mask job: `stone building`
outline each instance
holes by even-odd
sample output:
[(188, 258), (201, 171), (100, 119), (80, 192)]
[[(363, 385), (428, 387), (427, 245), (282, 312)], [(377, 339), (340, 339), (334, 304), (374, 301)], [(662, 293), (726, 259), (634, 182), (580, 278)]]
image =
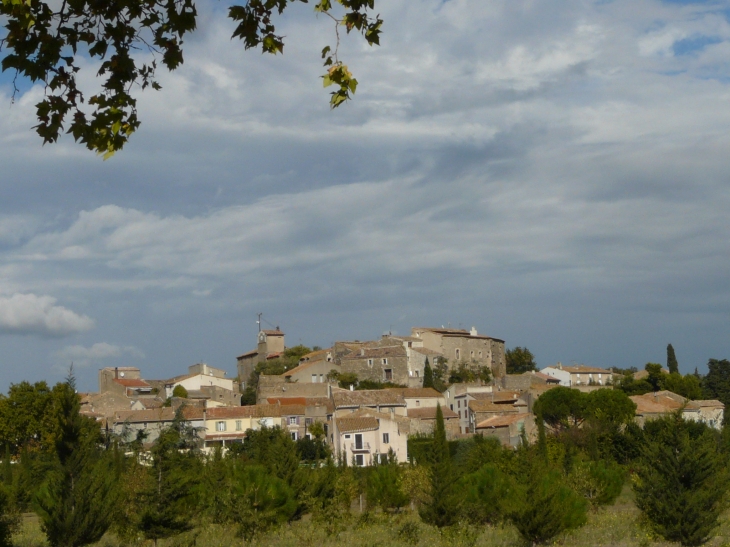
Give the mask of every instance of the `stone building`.
[(99, 393), (104, 393), (111, 392), (131, 398), (150, 396), (154, 396), (153, 389), (149, 383), (141, 379), (140, 369), (135, 367), (107, 367), (99, 370)]
[(490, 368), (494, 377), (500, 378), (506, 374), (506, 367), (504, 341), (499, 339), (479, 335), (475, 327), (468, 331), (461, 329), (456, 329), (421, 327), (412, 327), (412, 336), (423, 341), (423, 347), (441, 354), (448, 362), (450, 368), (454, 368), (462, 363), (475, 366)]
[(389, 347), (378, 347), (372, 348), (362, 347), (357, 351), (343, 355), (340, 359), (341, 373), (345, 374), (350, 373), (356, 374), (359, 380), (370, 380), (378, 382), (389, 382), (408, 386), (409, 373), (407, 352), (402, 346), (391, 346)]
[(285, 349), (285, 334), (277, 328), (276, 330), (263, 330), (259, 331), (257, 339), (257, 348), (254, 350), (237, 357), (237, 367), (238, 377), (241, 384), (241, 389), (245, 389), (245, 384), (249, 379), (257, 364), (265, 361), (268, 359), (273, 359), (281, 356)]

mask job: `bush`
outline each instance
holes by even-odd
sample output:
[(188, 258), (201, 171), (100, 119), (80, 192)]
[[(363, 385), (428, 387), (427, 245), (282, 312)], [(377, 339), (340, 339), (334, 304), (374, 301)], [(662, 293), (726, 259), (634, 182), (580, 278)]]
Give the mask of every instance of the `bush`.
[(575, 463), (568, 479), (568, 483), (575, 491), (586, 499), (593, 506), (612, 505), (621, 492), (625, 478), (625, 472), (617, 463), (609, 461), (584, 461)]
[(582, 526), (586, 522), (587, 508), (587, 502), (566, 485), (560, 472), (549, 469), (543, 465), (533, 462), (529, 473), (517, 499), (519, 500), (518, 508), (512, 512), (510, 519), (524, 539), (536, 544), (545, 543), (562, 532)]
[(465, 499), (463, 507), (463, 513), (465, 520), (477, 524), (497, 524), (503, 520), (516, 509), (515, 504), (516, 484), (510, 476), (503, 473), (493, 464), (487, 464), (477, 472), (464, 476), (461, 480), (460, 487), (465, 494)]

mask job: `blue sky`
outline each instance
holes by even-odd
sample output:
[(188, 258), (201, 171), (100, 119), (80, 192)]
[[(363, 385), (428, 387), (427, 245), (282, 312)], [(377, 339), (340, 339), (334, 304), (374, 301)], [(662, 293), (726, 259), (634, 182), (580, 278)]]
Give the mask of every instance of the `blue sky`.
[[(307, 5), (295, 6), (284, 21), (285, 56), (262, 56), (229, 39), (231, 24), (202, 4), (199, 31), (187, 41), (184, 65), (173, 74), (159, 73), (163, 91), (139, 93), (141, 127), (125, 150), (105, 163), (68, 139), (44, 148), (30, 128), (41, 88), (26, 86), (12, 105), (7, 76), (0, 81), (0, 352), (4, 386), (24, 379), (58, 381), (73, 360), (83, 389), (94, 389), (99, 366), (135, 365), (149, 378), (166, 378), (201, 360), (235, 373), (235, 356), (254, 348), (257, 312), (286, 332), (288, 344), (328, 345), (338, 339), (369, 339), (389, 330), (406, 334), (412, 325), (461, 325), (533, 350), (540, 367), (558, 362), (627, 367), (664, 360), (667, 342), (674, 344), (682, 371), (702, 370), (709, 358), (730, 358), (729, 189), (729, 143), (730, 2), (542, 1), (393, 0), (376, 5), (385, 21), (381, 47), (369, 48), (354, 36), (344, 41), (342, 55), (360, 82), (354, 102), (330, 112), (318, 53), (331, 39), (331, 27)], [(93, 87), (93, 66), (82, 77)]]

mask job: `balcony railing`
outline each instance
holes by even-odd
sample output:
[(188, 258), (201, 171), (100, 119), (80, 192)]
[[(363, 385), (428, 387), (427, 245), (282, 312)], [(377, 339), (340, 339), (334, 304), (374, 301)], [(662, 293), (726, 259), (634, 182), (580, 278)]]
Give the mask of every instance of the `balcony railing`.
[(363, 452), (370, 452), (370, 444), (366, 442), (361, 442), (363, 443), (351, 443), (350, 446), (350, 450), (352, 453)]

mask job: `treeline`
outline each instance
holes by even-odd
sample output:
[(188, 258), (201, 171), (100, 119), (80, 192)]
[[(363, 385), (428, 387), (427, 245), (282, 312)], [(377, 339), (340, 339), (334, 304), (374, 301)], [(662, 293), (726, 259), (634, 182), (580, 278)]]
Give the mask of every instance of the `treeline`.
[[(613, 369), (617, 373), (622, 374), (622, 378), (615, 382), (615, 387), (629, 395), (637, 395), (664, 390), (671, 391), (691, 400), (704, 399), (717, 399), (730, 408), (730, 362), (726, 359), (709, 359), (708, 364), (708, 373), (703, 376), (696, 372), (684, 375), (678, 372), (675, 358), (673, 365), (670, 357), (669, 362), (669, 371), (663, 370), (661, 365), (657, 363), (647, 363), (644, 369), (647, 373), (641, 378), (637, 379), (633, 376), (639, 371), (635, 368), (627, 369)], [(673, 356), (672, 349), (669, 356)]]
[(323, 440), (323, 428), (312, 428), (315, 438), (296, 443), (280, 428), (249, 431), (245, 442), (206, 455), (201, 452), (198, 432), (180, 417), (150, 445), (143, 439), (116, 438), (99, 429), (95, 422), (81, 415), (73, 378), (48, 390), (11, 389), (7, 401), (20, 392), (31, 397), (51, 397), (44, 413), (38, 413), (38, 431), (18, 438), (20, 445), (5, 444), (0, 491), (0, 544), (8, 545), (20, 511), (36, 511), (51, 546), (78, 547), (95, 542), (111, 531), (124, 543), (161, 540), (213, 523), (231, 528), (244, 541), (308, 514), (327, 534), (336, 534), (349, 524), (353, 503), (361, 504), (365, 512), (393, 513), (412, 508), (425, 523), (441, 528), (463, 525), (487, 526), (510, 522), (528, 542), (543, 543), (586, 522), (590, 510), (614, 503), (629, 477), (638, 505), (657, 534), (685, 545), (700, 545), (710, 536), (725, 505), (728, 481), (729, 435), (674, 415), (647, 423), (643, 430), (633, 422), (634, 405), (622, 390), (603, 389), (586, 394), (563, 387), (547, 391), (535, 404), (538, 426), (537, 439), (525, 439), (516, 449), (503, 447), (495, 438), (476, 437), (448, 442), (439, 408), (434, 435), (412, 439), (408, 445), (412, 462), (397, 462), (392, 452), (383, 463), (360, 469), (333, 458)]

